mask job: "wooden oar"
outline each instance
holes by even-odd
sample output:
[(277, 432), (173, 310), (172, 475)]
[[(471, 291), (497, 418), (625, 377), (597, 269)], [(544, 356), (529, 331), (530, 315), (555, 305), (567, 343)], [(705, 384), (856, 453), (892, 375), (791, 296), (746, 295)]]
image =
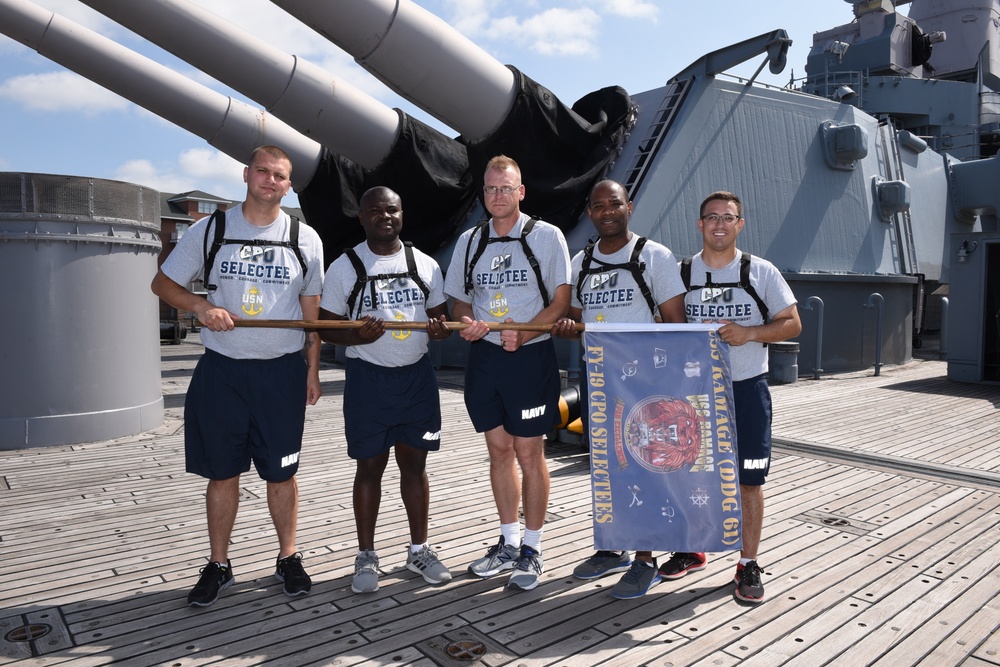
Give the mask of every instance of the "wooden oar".
[[(234, 319), (234, 323), (236, 327), (265, 328), (339, 329), (350, 329), (359, 328), (366, 323), (362, 320), (284, 320), (264, 319), (260, 320)], [(553, 325), (544, 323), (526, 323), (486, 322), (491, 331), (513, 330), (535, 332), (549, 332)], [(400, 321), (392, 321), (386, 320), (384, 324), (386, 329), (426, 329), (428, 322)], [(461, 322), (447, 321), (443, 323), (449, 330), (461, 330), (467, 328), (467, 324)], [(586, 326), (582, 323), (576, 323), (575, 327), (576, 331), (584, 331)]]

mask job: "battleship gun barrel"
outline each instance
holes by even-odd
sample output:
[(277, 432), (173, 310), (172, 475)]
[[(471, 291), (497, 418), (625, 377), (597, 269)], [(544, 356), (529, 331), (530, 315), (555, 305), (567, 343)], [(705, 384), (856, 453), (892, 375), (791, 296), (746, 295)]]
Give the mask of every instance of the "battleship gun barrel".
[(271, 0), (276, 4), (351, 54), (359, 64), (411, 102), (460, 132), (475, 185), (482, 186), (482, 175), (490, 158), (502, 152), (520, 163), (528, 187), (523, 209), (565, 229), (574, 227), (582, 214), (587, 192), (617, 154), (638, 111), (626, 91), (615, 85), (589, 94), (570, 107), (562, 103), (557, 96), (515, 68), (501, 64), (443, 20), (408, 0), (340, 0), (331, 3), (306, 0)]
[(50, 59), (193, 133), (240, 162), (245, 163), (254, 147), (264, 144), (279, 144), (291, 157), (296, 167), (292, 175), (293, 186), (297, 189), (307, 184), (317, 169), (323, 149), (320, 145), (260, 110), (201, 85), (103, 36), (27, 0), (0, 0), (0, 31)]
[(504, 122), (517, 94), (517, 83), (513, 72), (440, 18), (412, 2), (405, 0), (339, 0), (335, 2), (316, 2), (312, 0), (271, 0), (276, 4), (353, 56), (357, 62), (389, 87), (462, 135), (467, 142), (475, 142), (490, 135)]
[(326, 70), (304, 59), (284, 52), (262, 39), (243, 31), (217, 15), (186, 0), (81, 0), (87, 5), (144, 37), (255, 101), (303, 134), (314, 139), (332, 152), (346, 157), (365, 169), (376, 168), (389, 153), (400, 130), (400, 114), (358, 89), (336, 78)]
[[(408, 238), (420, 247), (433, 251), (452, 235), (474, 199), (465, 147), (454, 139), (335, 80), (321, 68), (284, 53), (182, 0), (153, 0), (141, 3), (94, 0), (90, 4), (123, 20), (142, 34), (157, 35), (161, 44), (238, 89), (292, 122), (291, 126), (258, 109), (218, 93), (78, 25), (23, 0), (0, 0), (0, 30), (66, 67), (190, 131), (244, 164), (255, 146), (267, 143), (282, 146), (293, 159), (292, 183), (307, 221), (320, 233), (327, 258), (364, 239), (357, 222), (358, 200), (367, 187), (389, 184), (406, 202), (414, 222), (408, 225)], [(185, 48), (164, 35), (172, 31), (193, 44)]]

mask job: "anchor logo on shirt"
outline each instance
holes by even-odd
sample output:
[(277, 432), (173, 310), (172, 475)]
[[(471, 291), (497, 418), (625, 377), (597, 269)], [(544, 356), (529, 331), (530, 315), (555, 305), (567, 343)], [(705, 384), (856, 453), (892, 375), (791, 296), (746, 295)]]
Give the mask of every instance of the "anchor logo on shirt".
[[(411, 330), (393, 330), (391, 334), (392, 337), (398, 340), (404, 340), (410, 337), (411, 333)], [(394, 317), (398, 321), (402, 321), (406, 319), (403, 313), (397, 312)]]
[(252, 316), (258, 315), (263, 311), (262, 298), (260, 295), (260, 289), (254, 286), (249, 289), (247, 294), (243, 296), (242, 312), (247, 315)]
[(509, 312), (508, 302), (502, 293), (498, 293), (490, 300), (489, 309), (490, 314), (497, 318), (505, 317)]

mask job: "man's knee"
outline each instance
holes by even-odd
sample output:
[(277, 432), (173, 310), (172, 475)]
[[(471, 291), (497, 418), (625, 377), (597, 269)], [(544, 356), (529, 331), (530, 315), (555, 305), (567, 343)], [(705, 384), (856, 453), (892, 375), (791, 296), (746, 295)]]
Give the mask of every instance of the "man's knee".
[(507, 465), (512, 465), (516, 457), (515, 449), (512, 443), (500, 442), (501, 443), (487, 442), (487, 448), (490, 461), (492, 464)]
[(544, 463), (544, 442), (542, 437), (535, 438), (515, 438), (513, 445), (513, 449), (516, 454), (518, 460), (521, 465), (537, 465), (541, 462)]
[(297, 483), (295, 475), (287, 479), (279, 481), (266, 481), (267, 493), (281, 494), (291, 492), (293, 492), (297, 487)]

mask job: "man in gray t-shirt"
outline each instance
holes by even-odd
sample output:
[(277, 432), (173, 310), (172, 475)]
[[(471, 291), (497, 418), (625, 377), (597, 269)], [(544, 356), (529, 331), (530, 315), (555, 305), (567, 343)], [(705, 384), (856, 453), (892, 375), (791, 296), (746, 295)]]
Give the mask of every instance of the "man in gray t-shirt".
[[(387, 187), (374, 187), (365, 192), (359, 202), (359, 217), (367, 239), (338, 257), (328, 270), (320, 306), (322, 319), (365, 321), (356, 329), (323, 329), (321, 335), (326, 342), (347, 346), (346, 378), (343, 394), (343, 413), (349, 457), (355, 461), (356, 472), (353, 484), (354, 513), (359, 546), (351, 590), (356, 593), (372, 593), (378, 590), (379, 558), (375, 549), (375, 528), (380, 506), (383, 475), (392, 452), (400, 472), (399, 494), (406, 510), (410, 536), (406, 567), (434, 585), (451, 580), (451, 575), (427, 542), (430, 492), (426, 466), (427, 453), (440, 448), (441, 422), (439, 394), (435, 372), (427, 355), (429, 339), (443, 340), (451, 334), (444, 324), (448, 314), (440, 267), (431, 257), (399, 240), (404, 221), (400, 196)], [(424, 326), (386, 331), (385, 321), (427, 322)]]
[[(562, 318), (553, 329), (554, 334), (564, 338), (579, 338), (575, 325), (577, 321), (586, 323), (603, 322), (639, 324), (684, 322), (684, 287), (674, 255), (667, 247), (632, 233), (628, 225), (633, 206), (624, 187), (615, 181), (604, 180), (597, 183), (590, 192), (587, 210), (599, 239), (572, 258), (572, 273), (575, 285), (568, 318)], [(574, 576), (583, 579), (593, 579), (616, 572), (626, 572), (610, 592), (614, 598), (627, 599), (640, 597), (661, 580), (652, 551), (639, 551), (631, 562), (626, 551), (602, 551), (597, 552), (575, 568)]]
[[(764, 589), (757, 560), (764, 512), (763, 487), (770, 463), (771, 443), (771, 398), (767, 383), (767, 343), (781, 342), (799, 335), (802, 329), (794, 295), (777, 268), (762, 258), (748, 255), (747, 284), (742, 279), (744, 255), (736, 246), (737, 237), (744, 227), (743, 204), (734, 193), (720, 191), (711, 194), (702, 202), (698, 222), (703, 240), (703, 249), (691, 259), (689, 289), (685, 297), (685, 309), (688, 322), (717, 322), (719, 337), (730, 346), (742, 516), (742, 547), (735, 577), (734, 596), (741, 601), (756, 604), (764, 600)], [(676, 553), (660, 570), (664, 577), (674, 579), (706, 566), (706, 554)]]
[[(322, 392), (318, 375), (320, 343), (317, 333), (293, 329), (234, 328), (239, 319), (317, 319), (323, 276), (322, 244), (317, 233), (306, 225), (292, 220), (279, 206), (290, 187), (291, 161), (285, 151), (271, 145), (255, 149), (244, 172), (247, 194), (245, 201), (220, 216), (200, 220), (181, 238), (156, 275), (150, 288), (173, 308), (194, 313), (203, 327), (201, 337), (206, 349), (195, 370), (185, 400), (185, 447), (187, 471), (209, 479), (206, 500), (211, 555), (187, 601), (192, 606), (208, 606), (234, 581), (228, 550), (239, 503), (240, 477), (253, 463), (260, 477), (267, 482), (268, 505), (280, 544), (275, 574), (288, 595), (304, 594), (312, 587), (296, 547), (298, 492), (296, 479), (307, 405), (315, 404)], [(205, 267), (205, 246), (213, 244), (217, 227), (225, 232), (210, 269)], [(186, 287), (203, 276), (209, 294), (196, 294)], [(298, 225), (297, 243), (292, 240), (293, 223)]]
[[(566, 314), (570, 298), (569, 256), (565, 240), (558, 227), (528, 217), (519, 210), (525, 191), (518, 165), (508, 156), (496, 156), (488, 163), (484, 176), (484, 204), (493, 217), (488, 223), (463, 232), (459, 239), (446, 275), (445, 292), (454, 299), (453, 316), (468, 326), (459, 335), (471, 344), (466, 366), (465, 403), (475, 429), (485, 435), (489, 455), (491, 484), (501, 524), (500, 541), (468, 567), (474, 576), (489, 577), (513, 569), (507, 585), (523, 589), (536, 587), (543, 569), (541, 538), (549, 498), (549, 479), (542, 438), (556, 425), (560, 389), (558, 367), (548, 329), (542, 332), (515, 330), (492, 331), (487, 322), (552, 323)], [(518, 515), (523, 477), (525, 533), (522, 541)]]

